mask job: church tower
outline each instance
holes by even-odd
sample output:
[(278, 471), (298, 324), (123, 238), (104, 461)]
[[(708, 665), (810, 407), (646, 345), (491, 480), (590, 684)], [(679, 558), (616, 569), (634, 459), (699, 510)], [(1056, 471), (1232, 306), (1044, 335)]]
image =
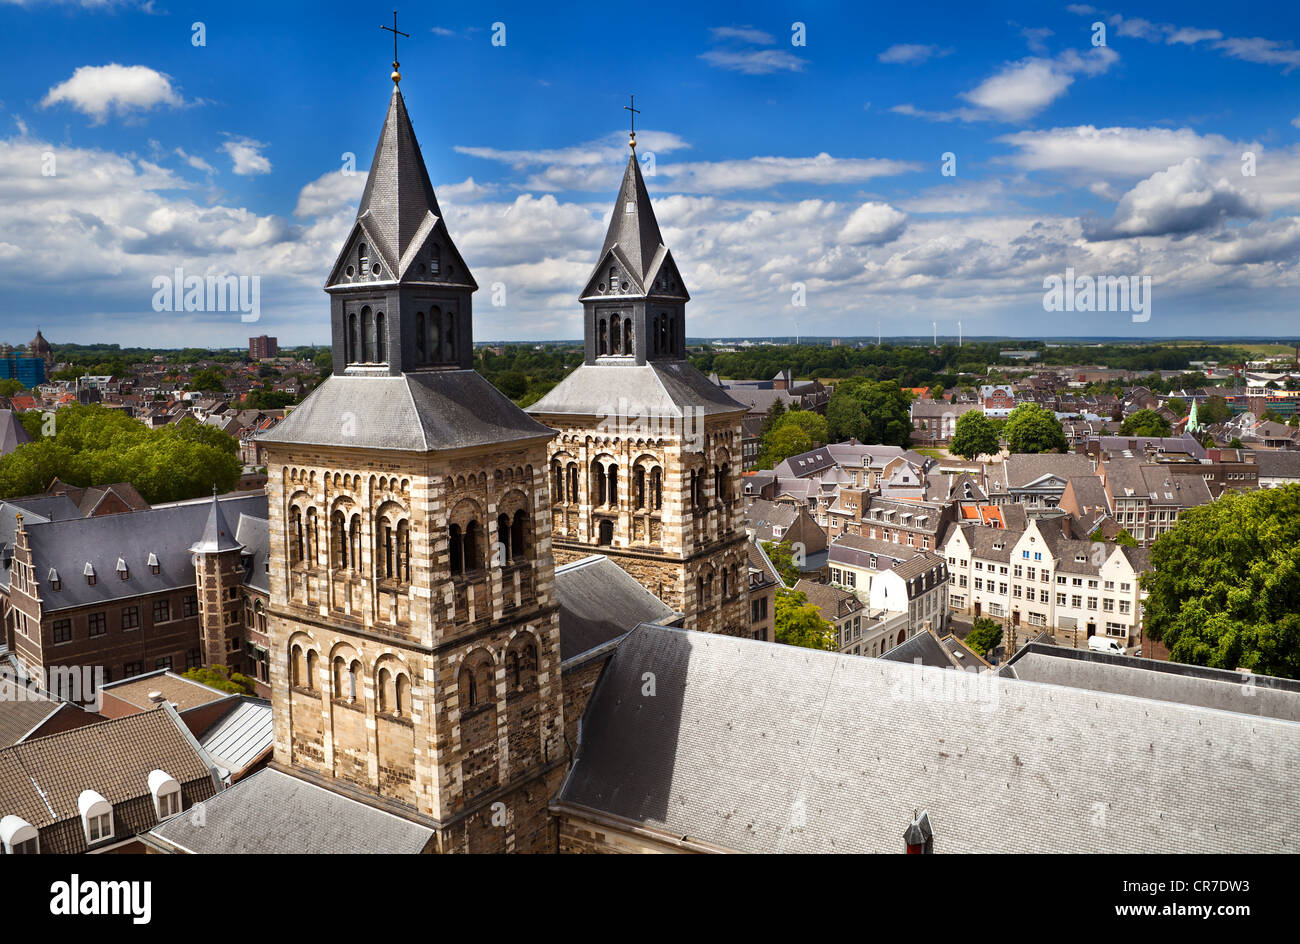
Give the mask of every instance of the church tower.
[(527, 411), (559, 432), (548, 453), (555, 560), (560, 564), (594, 553), (607, 555), (668, 604), (686, 614), (687, 629), (749, 636), (746, 542), (741, 487), (741, 420), (746, 410), (686, 361), (685, 307), (690, 297), (670, 251), (664, 244), (636, 156), (635, 137), (602, 249), (580, 298), (584, 311), (584, 363)]
[(476, 285), (444, 222), (394, 73), (394, 87), (355, 222), (324, 286), (331, 303), (334, 373), (261, 439), (267, 454), (271, 554), (270, 605), (275, 767), (431, 827), (443, 852), (554, 851), (547, 807), (565, 770), (558, 615), (551, 550), (545, 447), (554, 432), (527, 416), (472, 369), (472, 297)]

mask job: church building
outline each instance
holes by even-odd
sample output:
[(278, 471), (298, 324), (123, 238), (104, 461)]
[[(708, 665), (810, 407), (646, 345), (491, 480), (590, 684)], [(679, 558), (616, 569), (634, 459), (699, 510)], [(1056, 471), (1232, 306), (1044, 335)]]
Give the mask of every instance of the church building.
[(559, 565), (597, 553), (608, 556), (667, 604), (685, 615), (687, 629), (734, 635), (749, 635), (747, 595), (748, 570), (742, 489), (741, 420), (747, 410), (686, 361), (685, 308), (689, 295), (671, 253), (664, 244), (636, 155), (634, 132), (626, 169), (597, 262), (580, 296), (584, 311), (584, 362), (527, 412), (560, 432), (550, 444), (548, 459), (554, 556)]

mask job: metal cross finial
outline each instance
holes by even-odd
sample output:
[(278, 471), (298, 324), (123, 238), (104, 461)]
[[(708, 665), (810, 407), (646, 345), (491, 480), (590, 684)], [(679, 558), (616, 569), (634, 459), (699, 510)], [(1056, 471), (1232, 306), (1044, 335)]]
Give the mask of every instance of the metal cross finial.
[(641, 112), (634, 107), (634, 95), (630, 95), (630, 106), (623, 106), (624, 110), (628, 110), (630, 113), (631, 128), (630, 129), (630, 139), (629, 143), (631, 148), (635, 149), (636, 144), (635, 139), (635, 115)]
[(397, 11), (394, 9), (393, 14), (394, 19), (392, 28), (385, 25), (381, 25), (381, 29), (393, 33), (394, 51), (393, 71), (392, 78), (395, 83), (400, 82), (399, 63), (397, 60), (397, 38), (399, 35), (406, 38), (410, 38), (408, 33), (403, 32), (397, 29)]

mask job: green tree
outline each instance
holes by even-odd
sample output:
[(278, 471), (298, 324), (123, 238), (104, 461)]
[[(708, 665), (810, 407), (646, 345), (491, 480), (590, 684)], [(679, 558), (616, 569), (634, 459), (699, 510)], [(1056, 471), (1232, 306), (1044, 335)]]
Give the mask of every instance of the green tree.
[(1174, 661), (1227, 669), (1244, 668), (1264, 674), (1300, 679), (1300, 483), (1245, 493), (1228, 490), (1215, 502), (1185, 510), (1173, 530), (1161, 536), (1150, 550), (1151, 570), (1140, 578), (1148, 595), (1145, 605), (1145, 634), (1164, 643)]
[(981, 455), (998, 453), (1000, 449), (998, 432), (993, 422), (979, 409), (972, 409), (964, 413), (957, 419), (952, 440), (949, 447), (951, 453), (972, 460)]
[(1181, 398), (1171, 398), (1165, 401), (1165, 406), (1179, 417), (1187, 416), (1190, 408), (1187, 402)]
[(0, 379), (0, 397), (11, 397), (26, 389), (22, 382), (16, 379)]
[(806, 593), (781, 588), (776, 590), (775, 611), (775, 635), (777, 643), (821, 650), (836, 651), (838, 647), (834, 625), (822, 618), (819, 609), (808, 602)]
[(829, 441), (836, 442), (856, 437), (862, 443), (908, 446), (912, 429), (910, 418), (910, 397), (896, 381), (877, 381), (854, 378), (837, 384), (828, 404), (827, 413)]
[(183, 677), (231, 694), (250, 695), (255, 694), (255, 687), (252, 679), (240, 673), (232, 672), (226, 665), (215, 665), (190, 669), (183, 673)]
[(770, 405), (766, 412), (761, 429), (761, 436), (766, 436), (776, 425), (787, 410), (785, 403), (780, 399), (775, 399)]
[(1125, 418), (1120, 429), (1120, 435), (1125, 436), (1150, 437), (1165, 437), (1170, 435), (1171, 427), (1169, 421), (1155, 411), (1147, 409), (1137, 411)]
[(1197, 411), (1198, 415), (1198, 422), (1203, 425), (1212, 425), (1227, 422), (1232, 417), (1232, 411), (1225, 398), (1219, 395), (1214, 395), (1198, 405)]
[(828, 424), (825, 417), (811, 411), (799, 410), (790, 410), (781, 416), (773, 430), (793, 425), (803, 430), (814, 444), (827, 442), (828, 432)]
[(985, 617), (978, 617), (973, 622), (973, 628), (964, 640), (965, 644), (983, 658), (1003, 641), (1003, 628), (995, 621)]
[(757, 460), (757, 466), (761, 469), (771, 469), (789, 457), (809, 451), (812, 447), (812, 440), (799, 425), (790, 424), (776, 427), (763, 439)]
[(791, 546), (787, 541), (777, 542), (765, 542), (761, 543), (764, 551), (782, 579), (787, 586), (792, 586), (800, 579), (801, 575)]
[(1004, 432), (1010, 453), (1041, 453), (1053, 451), (1064, 451), (1069, 448), (1061, 424), (1053, 414), (1033, 404), (1026, 403), (1016, 407), (1007, 419)]

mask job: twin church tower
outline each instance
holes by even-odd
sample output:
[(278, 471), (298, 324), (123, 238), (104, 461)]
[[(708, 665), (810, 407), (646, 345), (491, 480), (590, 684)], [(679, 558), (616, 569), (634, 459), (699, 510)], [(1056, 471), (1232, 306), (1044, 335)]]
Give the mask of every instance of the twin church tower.
[(442, 217), (394, 72), (395, 85), (355, 222), (326, 282), (331, 308), (333, 374), (262, 439), (267, 456), (271, 552), (272, 697), (275, 728), (274, 764), (298, 776), (434, 827), (438, 852), (554, 851), (547, 810), (572, 757), (565, 730), (555, 565), (595, 553), (606, 554), (686, 617), (687, 629), (747, 635), (747, 562), (740, 484), (740, 421), (744, 410), (685, 361), (685, 285), (663, 241), (633, 149), (596, 267), (583, 291), (585, 361), (526, 414), (473, 370), (472, 298), (477, 286)]

